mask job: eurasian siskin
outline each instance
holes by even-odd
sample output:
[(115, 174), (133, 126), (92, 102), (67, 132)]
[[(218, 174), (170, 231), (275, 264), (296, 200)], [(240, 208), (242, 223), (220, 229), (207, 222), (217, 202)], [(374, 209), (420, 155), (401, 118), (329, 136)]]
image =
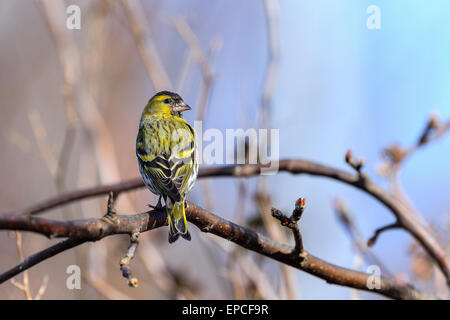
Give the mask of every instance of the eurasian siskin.
[(161, 196), (156, 207), (161, 209), (161, 197), (165, 201), (168, 218), (169, 230), (169, 243), (176, 241), (180, 235), (185, 239), (190, 240), (185, 213), (185, 197), (192, 188), (197, 177), (198, 165), (195, 154), (195, 136), (194, 129), (182, 117), (181, 112), (191, 109), (178, 94), (167, 91), (162, 91), (153, 96), (149, 101), (144, 110), (141, 117), (136, 143), (136, 151), (140, 172), (147, 187), (155, 194)]

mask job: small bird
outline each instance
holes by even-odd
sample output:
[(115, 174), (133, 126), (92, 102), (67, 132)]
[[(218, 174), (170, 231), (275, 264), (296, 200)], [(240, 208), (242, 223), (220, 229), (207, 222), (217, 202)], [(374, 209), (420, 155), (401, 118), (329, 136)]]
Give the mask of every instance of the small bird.
[(180, 235), (187, 240), (191, 239), (185, 214), (185, 197), (192, 188), (197, 177), (198, 169), (198, 162), (196, 158), (195, 132), (188, 122), (182, 118), (182, 112), (191, 109), (178, 94), (167, 91), (161, 91), (154, 95), (149, 101), (143, 111), (136, 140), (136, 153), (140, 172), (147, 187), (155, 194), (160, 196), (157, 205), (153, 208), (162, 209), (161, 197), (164, 200), (168, 217), (169, 231), (169, 243), (176, 241)]

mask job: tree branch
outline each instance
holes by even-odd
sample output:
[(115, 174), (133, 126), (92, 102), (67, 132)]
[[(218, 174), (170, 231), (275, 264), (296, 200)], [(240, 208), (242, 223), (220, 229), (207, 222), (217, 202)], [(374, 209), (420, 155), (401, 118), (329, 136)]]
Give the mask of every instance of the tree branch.
[[(347, 286), (376, 293), (396, 299), (422, 299), (430, 298), (410, 285), (399, 285), (389, 278), (381, 277), (379, 288), (369, 289), (367, 283), (371, 275), (339, 267), (324, 261), (304, 251), (300, 254), (291, 246), (274, 241), (260, 234), (219, 217), (191, 203), (187, 203), (186, 212), (188, 220), (204, 232), (208, 232), (233, 242), (243, 247), (311, 274), (325, 280), (329, 283)], [(88, 241), (96, 241), (110, 235), (123, 233), (132, 234), (138, 232), (143, 232), (167, 225), (167, 216), (164, 208), (134, 215), (115, 215), (113, 219), (88, 219), (64, 222), (35, 217), (5, 216), (0, 216), (0, 229), (7, 229), (37, 232), (49, 236), (70, 238), (32, 256), (19, 265), (0, 275), (0, 284), (36, 264), (59, 253)]]
[[(450, 285), (450, 265), (447, 259), (445, 250), (442, 248), (435, 238), (423, 225), (416, 222), (405, 205), (370, 179), (367, 175), (361, 172), (354, 174), (338, 169), (330, 167), (311, 161), (299, 159), (287, 159), (278, 161), (278, 171), (283, 172), (289, 172), (293, 174), (309, 174), (315, 176), (327, 177), (345, 183), (363, 191), (379, 201), (392, 212), (403, 229), (407, 231), (418, 241), (437, 264), (444, 275), (448, 284)], [(141, 177), (114, 184), (101, 186), (65, 193), (28, 208), (8, 213), (11, 215), (34, 215), (53, 208), (79, 200), (107, 194), (112, 191), (116, 193), (133, 190), (144, 186)], [(199, 174), (199, 178), (215, 177), (247, 177), (259, 175), (264, 165), (233, 165), (231, 166), (224, 166), (204, 168), (200, 169)]]
[(293, 253), (300, 254), (304, 252), (302, 237), (299, 228), (298, 223), (304, 210), (305, 204), (305, 198), (299, 198), (296, 202), (295, 207), (291, 216), (292, 217), (288, 217), (279, 210), (275, 208), (272, 208), (272, 216), (280, 221), (281, 225), (289, 228), (292, 232), (294, 237), (295, 243), (295, 247)]
[(346, 204), (341, 199), (337, 198), (334, 202), (333, 206), (340, 222), (341, 222), (344, 228), (347, 232), (349, 236), (352, 241), (355, 248), (362, 256), (372, 264), (377, 264), (380, 268), (382, 273), (390, 277), (393, 275), (385, 265), (379, 257), (369, 248), (370, 246), (357, 226), (356, 222), (352, 216)]
[(137, 287), (138, 285), (138, 279), (132, 275), (130, 265), (132, 259), (134, 258), (136, 249), (137, 249), (139, 242), (139, 232), (135, 232), (137, 233), (133, 233), (130, 237), (130, 244), (128, 248), (127, 252), (124, 258), (122, 258), (120, 264), (120, 268), (122, 272), (123, 277), (125, 277), (128, 281), (128, 285), (131, 287)]
[(39, 263), (60, 253), (67, 250), (75, 247), (84, 243), (89, 240), (70, 238), (56, 244), (29, 257), (24, 260), (23, 262), (16, 266), (1, 274), (0, 275), (0, 284), (10, 279), (15, 276)]

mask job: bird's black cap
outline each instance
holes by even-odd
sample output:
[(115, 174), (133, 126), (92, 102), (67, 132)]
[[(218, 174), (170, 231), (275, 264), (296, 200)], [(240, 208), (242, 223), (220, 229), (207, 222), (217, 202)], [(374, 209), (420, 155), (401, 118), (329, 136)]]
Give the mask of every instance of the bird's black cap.
[(176, 100), (182, 100), (181, 96), (176, 93), (168, 91), (161, 91), (157, 93), (153, 96), (155, 97), (163, 95), (166, 95), (171, 97), (175, 99)]

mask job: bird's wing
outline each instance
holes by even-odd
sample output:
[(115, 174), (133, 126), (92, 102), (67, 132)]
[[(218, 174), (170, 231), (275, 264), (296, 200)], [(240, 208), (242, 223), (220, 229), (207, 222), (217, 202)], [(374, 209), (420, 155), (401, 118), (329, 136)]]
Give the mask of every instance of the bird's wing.
[[(184, 194), (188, 182), (193, 170), (195, 158), (194, 147), (195, 147), (193, 129), (184, 120), (183, 123), (171, 123), (166, 126), (170, 130), (155, 130), (144, 127), (138, 134), (137, 143), (137, 156), (140, 163), (148, 177), (152, 180), (154, 186), (159, 190), (161, 194), (169, 197), (174, 201), (180, 201)], [(177, 129), (178, 135), (167, 135), (167, 132), (172, 132)]]

